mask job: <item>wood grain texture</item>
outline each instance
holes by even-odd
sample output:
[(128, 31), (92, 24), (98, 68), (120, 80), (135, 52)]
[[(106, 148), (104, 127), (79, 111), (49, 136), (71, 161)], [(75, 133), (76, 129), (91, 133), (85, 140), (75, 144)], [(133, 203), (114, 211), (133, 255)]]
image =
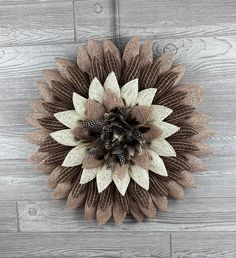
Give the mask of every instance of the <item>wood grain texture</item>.
[[(32, 4), (32, 1), (30, 0), (0, 0), (0, 5), (13, 5), (22, 4), (26, 5), (28, 4)], [(65, 2), (65, 1), (69, 2), (72, 0), (34, 0), (34, 3), (52, 3)], [(74, 0), (76, 1), (78, 0)]]
[[(231, 99), (236, 95), (236, 90), (234, 86), (236, 82), (236, 77), (235, 73), (236, 67), (236, 37), (226, 37), (211, 37), (159, 40), (157, 37), (153, 38), (155, 55), (159, 55), (169, 49), (175, 51), (175, 63), (187, 63), (187, 72), (183, 82), (198, 84), (204, 86), (207, 92), (207, 98), (211, 97), (213, 101), (217, 102), (217, 98), (221, 97), (222, 95)], [(81, 38), (78, 44), (68, 44), (56, 45), (38, 46), (16, 47), (0, 48), (0, 89), (1, 91), (0, 100), (29, 99), (39, 97), (34, 86), (36, 81), (42, 79), (42, 69), (55, 67), (54, 60), (55, 57), (65, 57), (75, 61), (76, 51), (80, 43), (86, 43), (87, 39)], [(123, 39), (122, 43), (127, 42), (127, 39)], [(225, 60), (231, 60), (227, 63)]]
[(65, 209), (65, 201), (18, 201), (19, 213), (19, 227), (22, 232), (76, 232), (99, 231), (127, 231), (131, 230), (132, 232), (141, 231), (145, 232), (152, 231), (162, 232), (177, 231), (236, 231), (236, 198), (186, 198), (185, 200), (179, 201), (169, 200), (169, 205), (168, 212), (158, 212), (157, 217), (152, 220), (146, 220), (142, 223), (136, 223), (131, 217), (127, 217), (125, 221), (122, 225), (115, 225), (113, 221), (108, 222), (105, 226), (100, 226), (95, 223), (97, 222), (87, 222), (84, 218), (84, 212), (82, 207), (76, 210), (69, 210)]
[(0, 35), (0, 46), (5, 46), (18, 44), (39, 44), (52, 42), (59, 43), (74, 42), (74, 29), (73, 6), (72, 2), (65, 2), (56, 4), (46, 3), (42, 3), (40, 4), (36, 3), (25, 5), (6, 5), (0, 7), (0, 22), (1, 26)]
[(1, 92), (0, 96), (0, 100), (6, 100), (29, 99), (39, 98), (39, 95), (36, 89), (36, 80), (43, 80), (42, 71), (44, 69), (48, 69), (56, 67), (54, 62), (56, 57), (68, 58), (74, 61), (76, 60), (76, 52), (79, 44), (61, 44), (59, 45), (51, 45), (43, 46), (45, 45), (35, 46), (5, 47), (0, 48), (0, 88)]
[(205, 0), (195, 1), (191, 0), (175, 1), (167, 0), (169, 1), (153, 0), (149, 1), (137, 0), (126, 1), (124, 0), (120, 0), (120, 13), (121, 35), (125, 34), (129, 36), (138, 34), (143, 36), (152, 35), (158, 36), (158, 38), (168, 38), (173, 36), (178, 38), (185, 37), (208, 36), (227, 35), (235, 34), (236, 30), (236, 15), (235, 11), (236, 5), (236, 1), (226, 0), (223, 1), (219, 0)]
[(44, 187), (44, 182), (46, 181), (46, 177), (42, 175), (38, 175), (24, 176), (12, 176), (8, 175), (10, 176), (0, 176), (0, 200), (33, 200), (52, 199), (51, 192), (45, 185)]
[(213, 258), (217, 257), (224, 258), (232, 258), (236, 257), (236, 232), (229, 233), (231, 232), (223, 232), (215, 234), (216, 233), (198, 232), (190, 232), (188, 233), (172, 233), (172, 251), (173, 249), (172, 257), (175, 258), (205, 258)]
[(89, 0), (91, 1), (82, 0), (75, 2), (75, 13), (76, 35), (76, 40), (79, 41), (83, 40), (87, 41), (90, 37), (98, 40), (102, 40), (105, 38), (111, 38), (115, 37), (114, 32), (115, 32), (114, 23), (114, 0)]
[(170, 258), (169, 237), (169, 233), (138, 233), (126, 232), (118, 233), (114, 232), (98, 233), (90, 233), (80, 233), (76, 234), (66, 233), (53, 234), (49, 233), (45, 234), (21, 234), (23, 233), (15, 234), (0, 234), (0, 258), (34, 258), (38, 257), (42, 258), (55, 257), (71, 257), (76, 258), (93, 257), (114, 258), (118, 257), (125, 258), (145, 257), (149, 258), (153, 257), (164, 258)]
[[(0, 201), (0, 233), (7, 232), (17, 232), (18, 230), (17, 213), (16, 206), (16, 202), (4, 202)], [(0, 248), (1, 250), (1, 246)]]
[[(142, 257), (178, 257), (195, 258), (236, 257), (235, 245), (236, 217), (236, 105), (236, 12), (236, 2), (231, 0), (169, 0), (165, 1), (157, 0), (88, 0), (34, 0), (0, 0), (0, 157), (0, 257), (33, 257)], [(186, 198), (181, 201), (170, 200), (168, 213), (160, 212), (154, 220), (147, 220), (143, 223), (135, 223), (129, 217), (123, 225), (117, 226), (112, 222), (100, 227), (95, 222), (89, 223), (84, 220), (83, 209), (71, 211), (65, 209), (65, 200), (51, 200), (52, 191), (43, 185), (48, 176), (35, 173), (34, 166), (25, 160), (36, 148), (24, 141), (24, 135), (33, 129), (26, 122), (24, 117), (30, 111), (27, 105), (28, 99), (38, 99), (39, 95), (35, 86), (36, 81), (43, 79), (41, 70), (47, 68), (55, 68), (54, 57), (68, 58), (75, 61), (78, 45), (87, 43), (88, 37), (101, 41), (106, 37), (115, 39), (123, 47), (129, 38), (137, 34), (142, 38), (147, 37), (152, 40), (155, 56), (171, 50), (175, 52), (175, 63), (186, 63), (188, 69), (183, 82), (203, 85), (206, 91), (206, 100), (199, 109), (215, 117), (210, 125), (217, 133), (208, 143), (214, 148), (214, 156), (204, 159), (209, 169), (206, 173), (196, 173), (198, 188), (185, 190)], [(168, 232), (172, 232), (172, 242)]]

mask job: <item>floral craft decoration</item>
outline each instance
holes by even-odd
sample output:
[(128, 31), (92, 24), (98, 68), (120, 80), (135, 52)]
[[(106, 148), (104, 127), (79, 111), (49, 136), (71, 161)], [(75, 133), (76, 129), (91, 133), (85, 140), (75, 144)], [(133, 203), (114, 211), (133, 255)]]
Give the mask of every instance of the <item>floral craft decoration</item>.
[(105, 224), (112, 216), (117, 224), (122, 223), (127, 214), (131, 214), (137, 221), (142, 221), (144, 217), (155, 218), (157, 209), (163, 211), (167, 209), (167, 196), (179, 199), (184, 197), (183, 187), (196, 187), (196, 182), (191, 172), (207, 170), (204, 164), (198, 156), (210, 155), (211, 149), (202, 141), (212, 135), (213, 131), (206, 127), (210, 120), (209, 116), (195, 110), (204, 98), (203, 88), (194, 85), (180, 84), (185, 71), (185, 65), (173, 65), (174, 56), (172, 52), (165, 53), (160, 57), (154, 60), (151, 41), (145, 41), (141, 44), (138, 38), (134, 37), (127, 43), (122, 56), (119, 49), (109, 40), (105, 40), (102, 47), (95, 40), (89, 40), (87, 48), (79, 47), (76, 64), (61, 58), (56, 59), (58, 70), (44, 70), (43, 74), (47, 82), (39, 82), (38, 86), (42, 99), (29, 102), (34, 112), (28, 115), (27, 120), (38, 129), (30, 133), (27, 137), (30, 142), (39, 145), (39, 149), (31, 156), (31, 160), (38, 163), (37, 171), (49, 174), (47, 185), (54, 189), (53, 197), (57, 199), (67, 198), (67, 208), (77, 208), (84, 203), (85, 217), (89, 220), (96, 218), (98, 223)]

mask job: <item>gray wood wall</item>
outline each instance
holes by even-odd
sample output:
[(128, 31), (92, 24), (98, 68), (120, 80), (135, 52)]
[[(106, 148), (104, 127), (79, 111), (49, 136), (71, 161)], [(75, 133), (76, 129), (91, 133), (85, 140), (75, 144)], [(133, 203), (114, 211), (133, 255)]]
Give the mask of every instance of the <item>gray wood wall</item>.
[[(188, 258), (207, 257), (236, 258), (236, 96), (236, 0), (118, 0), (80, 0), (76, 1), (64, 0), (0, 0), (0, 257), (22, 258), (45, 257), (182, 257)], [(78, 45), (86, 43), (88, 36), (99, 40), (110, 37), (122, 46), (132, 35), (138, 35), (142, 38), (147, 37), (153, 40), (155, 53), (159, 54), (169, 48), (176, 52), (176, 62), (187, 63), (188, 71), (184, 81), (204, 85), (208, 97), (200, 109), (213, 116), (215, 120), (209, 125), (217, 131), (215, 137), (209, 141), (215, 152), (213, 157), (205, 159), (209, 169), (207, 173), (197, 174), (198, 188), (186, 191), (186, 198), (182, 201), (170, 201), (168, 213), (159, 213), (156, 219), (138, 224), (128, 218), (123, 225), (116, 226), (111, 222), (104, 226), (98, 226), (94, 223), (89, 223), (84, 220), (82, 210), (76, 211), (64, 210), (65, 202), (52, 200), (50, 191), (44, 185), (46, 176), (34, 174), (34, 167), (25, 160), (35, 147), (24, 142), (24, 134), (32, 129), (25, 121), (24, 117), (29, 111), (27, 100), (39, 97), (34, 83), (42, 78), (41, 69), (54, 67), (54, 57), (65, 57), (74, 59)]]

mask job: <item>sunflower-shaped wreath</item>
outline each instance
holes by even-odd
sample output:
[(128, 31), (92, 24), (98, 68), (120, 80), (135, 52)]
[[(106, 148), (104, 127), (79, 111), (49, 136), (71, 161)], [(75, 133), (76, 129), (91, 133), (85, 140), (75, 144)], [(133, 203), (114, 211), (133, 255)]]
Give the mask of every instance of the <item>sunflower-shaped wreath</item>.
[(122, 223), (127, 214), (131, 214), (137, 221), (141, 221), (145, 216), (151, 218), (155, 217), (157, 208), (165, 211), (167, 207), (167, 195), (178, 199), (184, 196), (183, 187), (195, 187), (196, 183), (191, 172), (206, 170), (205, 166), (198, 156), (211, 154), (210, 148), (201, 141), (210, 136), (213, 132), (205, 127), (210, 120), (209, 116), (194, 110), (202, 102), (204, 94), (202, 88), (198, 86), (179, 84), (185, 72), (185, 65), (179, 65), (173, 66), (173, 53), (169, 52), (154, 61), (151, 42), (145, 41), (141, 45), (138, 38), (134, 37), (129, 41), (124, 50), (122, 57), (118, 48), (109, 40), (104, 41), (103, 47), (93, 40), (89, 40), (87, 48), (79, 47), (76, 64), (61, 58), (56, 59), (58, 70), (44, 70), (43, 74), (48, 83), (39, 82), (38, 87), (43, 99), (31, 101), (30, 105), (34, 112), (27, 117), (28, 121), (39, 130), (34, 131), (28, 135), (28, 141), (40, 145), (38, 151), (31, 156), (31, 160), (40, 164), (37, 169), (43, 173), (50, 173), (47, 182), (48, 187), (55, 188), (53, 195), (56, 199), (67, 198), (67, 208), (76, 208), (85, 203), (85, 217), (89, 220), (96, 218), (98, 223), (104, 224), (113, 216), (116, 223)]

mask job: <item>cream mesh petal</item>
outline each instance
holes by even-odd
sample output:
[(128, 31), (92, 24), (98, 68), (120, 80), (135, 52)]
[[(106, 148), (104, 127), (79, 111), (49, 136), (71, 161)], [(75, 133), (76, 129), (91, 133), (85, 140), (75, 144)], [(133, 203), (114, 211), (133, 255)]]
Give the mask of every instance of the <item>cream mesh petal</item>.
[(117, 174), (113, 173), (112, 177), (115, 184), (118, 190), (122, 196), (124, 196), (128, 187), (130, 181), (130, 177), (128, 173), (124, 173), (126, 174), (122, 177), (119, 177)]
[(99, 81), (98, 78), (95, 77), (92, 81), (89, 87), (89, 98), (92, 99), (93, 99), (99, 102), (100, 103), (102, 103), (103, 99), (104, 92), (104, 88), (103, 87)]
[(148, 170), (145, 169), (137, 165), (132, 165), (130, 168), (130, 176), (135, 182), (146, 190), (150, 189), (149, 188), (149, 179)]
[(135, 80), (130, 81), (124, 85), (121, 89), (121, 98), (125, 101), (125, 105), (129, 107), (133, 107), (136, 103), (138, 95), (138, 79), (133, 79)]
[(98, 170), (102, 168), (94, 168), (92, 169), (83, 169), (82, 176), (81, 174), (80, 184), (83, 184), (87, 183), (95, 178)]
[(54, 115), (59, 122), (60, 122), (66, 126), (70, 128), (74, 128), (74, 127), (78, 126), (80, 117), (79, 116), (75, 110), (70, 110), (66, 111), (60, 112), (54, 114)]
[(150, 159), (150, 170), (153, 172), (162, 176), (168, 176), (168, 175), (165, 165), (163, 161), (155, 151), (149, 150), (148, 153), (149, 151)]
[(80, 141), (79, 144), (68, 153), (64, 160), (62, 164), (62, 166), (67, 167), (71, 167), (81, 165), (85, 157), (86, 157), (87, 151), (86, 147)]
[(86, 103), (86, 98), (85, 98), (74, 92), (73, 95), (73, 104), (76, 111), (80, 119), (85, 119)]
[(151, 88), (143, 90), (138, 93), (137, 104), (141, 106), (141, 105), (144, 106), (150, 106), (152, 103), (156, 93), (157, 89)]
[(159, 122), (163, 120), (170, 115), (173, 111), (173, 110), (167, 107), (160, 105), (151, 105), (152, 110), (151, 114), (149, 118), (149, 121), (153, 121), (155, 124), (155, 122)]
[(165, 139), (159, 138), (154, 140), (153, 140), (151, 144), (150, 149), (151, 149), (156, 152), (159, 156), (163, 156), (167, 157), (176, 156), (176, 153), (174, 149)]
[(111, 72), (106, 79), (106, 80), (104, 84), (104, 89), (107, 90), (109, 89), (110, 90), (116, 94), (118, 96), (120, 96), (120, 89), (116, 76), (114, 72)]
[(96, 178), (98, 191), (99, 193), (103, 191), (103, 190), (107, 188), (107, 187), (112, 181), (112, 173), (111, 169), (108, 169), (106, 163), (102, 168), (97, 171), (97, 175)]
[(77, 146), (79, 142), (75, 137), (71, 130), (72, 129), (67, 129), (63, 130), (57, 131), (51, 133), (50, 136), (57, 142), (63, 145), (68, 146)]
[(97, 78), (95, 77), (92, 81), (89, 88), (89, 98), (97, 101), (100, 103), (102, 103), (103, 99), (104, 92), (104, 88), (103, 87)]
[(167, 138), (175, 133), (180, 129), (179, 127), (169, 123), (163, 121), (161, 122), (153, 122), (154, 125), (161, 129), (161, 131), (162, 131), (160, 136), (163, 138)]

